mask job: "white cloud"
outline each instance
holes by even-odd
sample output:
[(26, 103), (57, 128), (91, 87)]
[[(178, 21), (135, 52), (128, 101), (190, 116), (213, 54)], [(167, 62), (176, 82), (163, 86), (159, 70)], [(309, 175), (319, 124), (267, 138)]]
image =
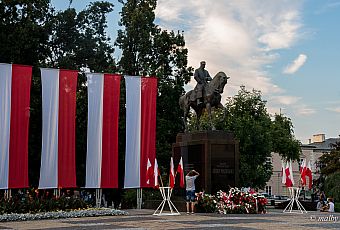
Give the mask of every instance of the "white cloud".
[(296, 114), (299, 116), (306, 116), (311, 115), (317, 112), (316, 111), (316, 110), (305, 105), (301, 105), (297, 107), (296, 110)]
[[(223, 71), (231, 77), (228, 83), (222, 100), (236, 92), (240, 85), (245, 85), (248, 90), (254, 89), (261, 90), (264, 94), (271, 95), (284, 92), (278, 85), (274, 84), (271, 78), (266, 71), (267, 66), (275, 62), (279, 56), (277, 50), (292, 47), (299, 38), (299, 30), (302, 26), (300, 16), (300, 8), (303, 1), (292, 1), (284, 0), (280, 1), (260, 0), (230, 0), (226, 1), (196, 0), (179, 1), (175, 0), (159, 0), (155, 15), (163, 29), (184, 30), (186, 45), (189, 51), (189, 64), (195, 68), (199, 67), (199, 62), (204, 59), (207, 63), (206, 68), (212, 76), (219, 71)], [(190, 89), (197, 83), (193, 80), (186, 88)]]
[(338, 113), (340, 113), (340, 107), (336, 107), (338, 108), (327, 108), (327, 110)]
[(296, 103), (301, 99), (300, 97), (288, 96), (274, 96), (269, 99), (275, 104), (276, 103), (287, 106), (288, 105), (292, 105)]
[(300, 54), (291, 64), (287, 66), (283, 72), (286, 74), (292, 74), (299, 70), (304, 64), (306, 61), (307, 60), (307, 56), (304, 54)]

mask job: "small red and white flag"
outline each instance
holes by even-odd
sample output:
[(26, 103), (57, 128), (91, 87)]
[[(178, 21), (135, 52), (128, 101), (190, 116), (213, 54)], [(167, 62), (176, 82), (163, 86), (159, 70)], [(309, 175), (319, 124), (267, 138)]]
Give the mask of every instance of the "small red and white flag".
[(149, 158), (147, 164), (146, 177), (147, 181), (145, 182), (149, 185), (150, 185), (153, 178), (153, 170), (152, 165), (150, 161), (150, 160)]
[(114, 74), (92, 73), (87, 73), (88, 93), (88, 118), (87, 141), (86, 177), (85, 188), (118, 188), (118, 132), (120, 92), (120, 86), (121, 76)]
[(282, 163), (281, 169), (281, 173), (282, 179), (281, 183), (284, 184), (286, 184), (286, 175), (285, 170), (286, 168), (285, 163), (282, 159), (281, 161), (281, 165)]
[(305, 176), (307, 176), (309, 179), (309, 189), (313, 188), (312, 187), (313, 182), (312, 179), (313, 179), (312, 172), (311, 162), (309, 160), (308, 165), (306, 169)]
[(182, 157), (181, 156), (180, 161), (177, 168), (177, 172), (180, 176), (180, 187), (183, 188), (185, 187), (184, 178), (184, 170)]
[(300, 173), (301, 181), (301, 185), (304, 186), (306, 185), (306, 172), (307, 168), (306, 163), (306, 159), (303, 159), (302, 163), (300, 167)]
[(158, 91), (157, 90), (157, 78), (153, 77), (125, 76), (126, 90), (126, 143), (125, 166), (124, 188), (134, 188), (153, 187), (152, 182), (148, 185), (145, 171), (148, 159), (152, 162), (155, 160), (156, 152), (156, 100)]
[(78, 72), (71, 70), (41, 68), (42, 98), (42, 142), (41, 165), (39, 187), (40, 189), (57, 188), (65, 188), (76, 187), (75, 149), (75, 130), (76, 108), (76, 93)]
[(30, 100), (30, 94), (32, 74), (32, 68), (33, 67), (13, 64), (6, 64), (0, 63), (0, 189), (4, 189), (25, 188), (29, 186), (28, 179), (28, 142), (29, 122)]
[(154, 187), (157, 188), (159, 187), (159, 182), (158, 177), (160, 176), (160, 172), (158, 168), (158, 166), (157, 159), (155, 158), (154, 173)]
[(286, 178), (286, 183), (285, 183), (287, 187), (292, 187), (294, 184), (293, 174), (292, 170), (292, 166), (291, 162), (292, 161), (288, 162), (287, 161), (285, 170)]
[(169, 182), (169, 186), (172, 188), (174, 188), (175, 180), (175, 175), (174, 168), (173, 157), (171, 157), (170, 163), (170, 167)]

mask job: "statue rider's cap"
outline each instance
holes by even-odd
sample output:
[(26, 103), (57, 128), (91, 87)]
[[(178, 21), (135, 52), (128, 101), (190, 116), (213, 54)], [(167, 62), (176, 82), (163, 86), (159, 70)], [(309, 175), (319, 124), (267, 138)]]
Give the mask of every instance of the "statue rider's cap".
[(206, 62), (205, 61), (201, 61), (200, 64), (206, 64)]

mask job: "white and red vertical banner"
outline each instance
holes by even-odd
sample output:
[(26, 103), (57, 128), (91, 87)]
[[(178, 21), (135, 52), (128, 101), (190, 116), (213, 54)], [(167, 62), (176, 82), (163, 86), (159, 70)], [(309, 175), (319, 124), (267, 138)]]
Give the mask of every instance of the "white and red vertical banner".
[(121, 76), (115, 74), (87, 73), (88, 93), (88, 114), (87, 147), (86, 172), (86, 188), (118, 188), (118, 134), (120, 87)]
[(180, 161), (178, 165), (176, 172), (177, 170), (177, 172), (180, 176), (180, 187), (183, 188), (185, 187), (184, 176), (184, 170), (183, 159), (181, 155)]
[(29, 186), (28, 181), (28, 142), (29, 120), (30, 97), (30, 93), (32, 74), (32, 68), (33, 67), (13, 64), (6, 64), (0, 63), (0, 189), (24, 188)]
[(156, 150), (155, 146), (156, 132), (156, 109), (157, 87), (157, 78), (151, 77), (125, 76), (126, 88), (126, 144), (125, 169), (124, 188), (135, 188), (152, 187), (153, 181), (147, 185), (146, 171), (148, 158), (151, 162), (155, 161)]
[(169, 186), (170, 188), (174, 188), (175, 182), (175, 173), (174, 168), (173, 157), (171, 157), (170, 162), (170, 166), (169, 181)]
[(57, 69), (41, 68), (42, 98), (42, 144), (41, 163), (39, 189), (58, 188), (67, 188), (76, 187), (75, 148), (75, 130), (76, 108), (77, 71)]
[(291, 159), (288, 163), (288, 161), (286, 162), (285, 173), (285, 178), (286, 176), (285, 183), (286, 187), (290, 187), (294, 186), (294, 181), (292, 168), (292, 164)]
[(153, 169), (152, 165), (150, 161), (150, 160), (149, 158), (147, 162), (146, 177), (146, 183), (149, 185), (151, 181), (153, 176), (154, 176), (153, 173)]
[(157, 160), (155, 157), (154, 170), (154, 188), (159, 188), (159, 181), (158, 177), (160, 176), (160, 171), (158, 165)]
[(286, 175), (285, 171), (286, 169), (286, 165), (284, 161), (282, 159), (281, 161), (281, 165), (282, 163), (281, 170), (281, 174), (282, 178), (281, 182), (282, 184), (286, 184)]
[(303, 160), (300, 167), (300, 173), (301, 181), (301, 185), (304, 186), (306, 185), (306, 169), (307, 171), (306, 159), (303, 159)]

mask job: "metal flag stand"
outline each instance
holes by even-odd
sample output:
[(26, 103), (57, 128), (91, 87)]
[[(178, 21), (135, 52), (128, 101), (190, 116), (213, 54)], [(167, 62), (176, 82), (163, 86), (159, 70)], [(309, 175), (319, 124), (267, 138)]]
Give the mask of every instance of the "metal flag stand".
[[(284, 210), (283, 212), (286, 213), (301, 213), (299, 214), (307, 213), (307, 212), (298, 199), (300, 194), (301, 188), (295, 187), (289, 187), (288, 190), (289, 188), (290, 197), (291, 199), (287, 206)], [(298, 210), (293, 210), (294, 201), (295, 202), (296, 202)]]
[[(177, 209), (170, 199), (171, 197), (172, 192), (172, 188), (170, 187), (159, 187), (163, 200), (153, 214), (154, 215), (160, 216), (163, 215), (181, 215), (178, 211)], [(166, 203), (168, 204), (170, 210), (170, 214), (169, 212), (163, 213), (163, 210)]]

